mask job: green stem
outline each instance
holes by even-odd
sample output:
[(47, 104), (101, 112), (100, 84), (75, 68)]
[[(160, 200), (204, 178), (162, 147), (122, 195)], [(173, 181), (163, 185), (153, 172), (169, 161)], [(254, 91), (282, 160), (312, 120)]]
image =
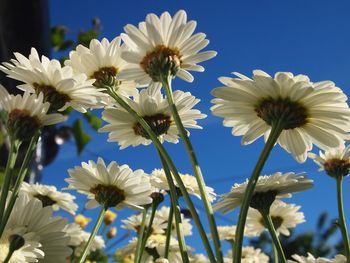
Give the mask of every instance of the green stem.
[(4, 174), (4, 182), (2, 186), (1, 192), (0, 203), (0, 215), (1, 225), (4, 225), (3, 216), (6, 203), (7, 196), (10, 188), (11, 182), (11, 178), (14, 166), (15, 166), (16, 161), (18, 152), (21, 142), (16, 140), (11, 140), (11, 145), (9, 154)]
[(149, 236), (151, 235), (151, 231), (154, 219), (156, 212), (156, 211), (158, 204), (157, 202), (153, 201), (152, 206), (151, 214), (150, 216), (149, 223), (147, 227), (146, 233), (143, 238), (142, 240), (141, 251), (141, 256), (145, 248), (145, 246)]
[(337, 198), (338, 204), (339, 222), (339, 226), (341, 231), (342, 237), (344, 244), (344, 248), (348, 263), (349, 261), (350, 263), (350, 247), (348, 234), (345, 217), (343, 206), (342, 186), (343, 175), (342, 177), (341, 175), (336, 177), (337, 187)]
[(171, 205), (173, 208), (175, 216), (176, 229), (178, 240), (180, 250), (182, 258), (182, 262), (189, 263), (189, 260), (188, 253), (184, 237), (181, 228), (181, 221), (182, 223), (180, 208), (178, 204), (178, 198), (175, 185), (169, 168), (166, 162), (160, 153), (158, 152), (166, 175), (170, 191)]
[(278, 252), (275, 245), (273, 243), (272, 246), (274, 257), (274, 261), (275, 263), (279, 263), (279, 259)]
[(3, 262), (4, 263), (9, 263), (12, 256), (15, 251), (9, 251), (6, 257)]
[(278, 122), (272, 125), (270, 134), (262, 152), (258, 160), (250, 178), (247, 186), (245, 192), (245, 196), (244, 196), (240, 211), (239, 216), (235, 237), (235, 244), (233, 254), (233, 263), (241, 263), (241, 257), (243, 242), (244, 229), (248, 210), (254, 190), (260, 174), (269, 155), (277, 140), (283, 129), (282, 122)]
[(208, 256), (211, 262), (216, 262), (215, 257), (211, 248), (209, 242), (207, 235), (203, 226), (200, 220), (199, 216), (191, 199), (183, 183), (175, 166), (167, 152), (163, 146), (160, 142), (156, 135), (146, 121), (136, 112), (120, 97), (116, 94), (112, 88), (105, 86), (108, 90), (108, 94), (115, 99), (117, 103), (133, 116), (135, 119), (142, 127), (147, 133), (150, 137), (152, 141), (165, 160), (169, 167), (175, 179), (189, 209), (191, 213), (193, 219), (197, 227), (199, 232)]
[(212, 207), (207, 195), (206, 187), (200, 167), (195, 152), (188, 136), (186, 130), (183, 125), (175, 104), (174, 102), (172, 89), (171, 85), (172, 75), (168, 76), (164, 76), (162, 79), (162, 83), (164, 87), (169, 105), (178, 130), (179, 134), (183, 141), (188, 155), (190, 159), (193, 170), (197, 181), (200, 193), (201, 198), (204, 205), (208, 220), (216, 252), (217, 262), (222, 263), (223, 262), (223, 258), (221, 246), (214, 215)]
[(37, 133), (31, 140), (26, 152), (25, 156), (18, 174), (15, 184), (13, 188), (12, 194), (9, 201), (4, 214), (3, 219), (0, 225), (0, 237), (1, 237), (12, 211), (19, 192), (20, 190), (21, 185), (28, 171), (30, 162), (32, 158), (32, 156), (35, 151), (36, 147), (40, 134), (41, 133)]
[(258, 212), (260, 212), (263, 218), (265, 226), (267, 227), (271, 236), (273, 243), (275, 249), (276, 249), (280, 259), (281, 259), (282, 263), (286, 263), (287, 261), (284, 254), (283, 249), (278, 237), (274, 226), (271, 218), (268, 211), (261, 210)]
[(147, 214), (148, 209), (144, 208), (142, 214), (142, 219), (140, 229), (138, 233), (137, 248), (136, 246), (135, 261), (136, 263), (140, 263), (142, 257), (143, 251), (141, 251), (142, 247), (143, 240), (143, 236), (145, 229)]
[(170, 243), (172, 228), (173, 215), (174, 213), (173, 206), (170, 206), (169, 214), (168, 217), (168, 221), (166, 233), (166, 238), (165, 251), (164, 258), (168, 259)]
[(86, 257), (88, 256), (89, 250), (90, 247), (100, 227), (104, 217), (104, 215), (107, 210), (107, 208), (103, 205), (101, 208), (100, 212), (94, 227), (82, 253), (80, 257), (78, 262), (81, 263), (85, 262)]

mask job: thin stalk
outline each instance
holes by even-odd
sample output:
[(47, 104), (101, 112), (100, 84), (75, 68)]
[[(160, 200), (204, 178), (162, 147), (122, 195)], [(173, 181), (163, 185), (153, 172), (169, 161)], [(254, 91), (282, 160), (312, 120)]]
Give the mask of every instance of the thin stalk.
[(178, 198), (175, 185), (169, 168), (166, 162), (160, 153), (158, 152), (166, 175), (170, 191), (171, 205), (173, 207), (175, 216), (176, 230), (180, 250), (182, 259), (183, 262), (188, 263), (189, 263), (189, 260), (188, 253), (184, 237), (181, 228), (181, 221), (182, 223), (180, 208), (178, 204)]
[(89, 249), (100, 227), (104, 217), (104, 215), (107, 210), (107, 208), (103, 205), (101, 208), (100, 212), (94, 227), (88, 240), (80, 257), (78, 262), (81, 263), (85, 262), (85, 260), (89, 252)]
[(156, 211), (158, 204), (154, 201), (153, 200), (151, 214), (150, 216), (149, 223), (147, 227), (146, 233), (143, 238), (142, 240), (141, 251), (142, 252), (143, 252), (148, 238), (150, 236), (153, 223)]
[(4, 225), (3, 217), (6, 203), (7, 196), (10, 188), (11, 182), (11, 177), (16, 161), (19, 148), (21, 142), (16, 140), (11, 140), (11, 145), (9, 154), (4, 174), (4, 182), (2, 186), (1, 192), (0, 203), (0, 217), (1, 223), (0, 225)]
[(32, 156), (36, 148), (36, 147), (40, 133), (37, 133), (31, 140), (26, 152), (25, 156), (19, 171), (15, 184), (13, 188), (12, 194), (9, 201), (4, 214), (2, 221), (0, 225), (0, 237), (1, 237), (5, 227), (13, 209), (16, 200), (22, 183), (23, 182), (29, 168), (29, 164), (32, 158)]
[(348, 263), (349, 261), (350, 263), (350, 247), (348, 233), (343, 206), (342, 186), (342, 184), (343, 176), (339, 175), (341, 176), (337, 176), (336, 180), (337, 184), (337, 200), (338, 204), (339, 222), (339, 226), (341, 231), (342, 237), (344, 244), (344, 248)]
[(6, 257), (3, 262), (4, 263), (9, 263), (12, 256), (15, 251), (9, 251)]
[(268, 212), (262, 210), (258, 211), (260, 212), (263, 218), (265, 226), (267, 227), (271, 236), (273, 243), (274, 247), (277, 251), (277, 253), (280, 259), (281, 259), (282, 263), (286, 263), (287, 261), (283, 251), (283, 249), (278, 237), (274, 226), (272, 221), (271, 217)]
[(144, 208), (142, 214), (142, 219), (140, 229), (138, 233), (138, 237), (136, 250), (135, 255), (135, 262), (138, 263), (140, 262), (142, 257), (143, 251), (141, 251), (142, 245), (143, 236), (145, 229), (147, 214), (148, 209)]
[(279, 263), (279, 259), (278, 252), (275, 245), (273, 243), (272, 246), (274, 257), (274, 261), (275, 263)]
[(241, 258), (243, 242), (244, 229), (248, 210), (254, 190), (260, 174), (269, 155), (277, 140), (283, 129), (282, 122), (278, 122), (272, 125), (270, 134), (261, 154), (256, 164), (248, 183), (240, 210), (238, 222), (236, 230), (235, 239), (235, 244), (233, 254), (233, 263), (241, 263)]
[(215, 248), (217, 261), (219, 263), (223, 263), (223, 258), (221, 246), (216, 223), (212, 207), (207, 195), (206, 187), (200, 167), (194, 150), (186, 130), (183, 125), (175, 104), (174, 102), (172, 89), (171, 85), (172, 75), (162, 77), (162, 83), (164, 87), (169, 105), (178, 130), (179, 134), (183, 141), (193, 169), (198, 185), (200, 193), (201, 198), (204, 205), (210, 228), (211, 233)]
[(164, 258), (168, 259), (169, 252), (170, 242), (172, 227), (173, 215), (174, 213), (173, 206), (170, 206), (169, 214), (168, 217), (168, 221), (166, 233), (166, 237), (165, 252)]
[(156, 147), (169, 166), (170, 169), (173, 174), (175, 179), (188, 207), (191, 212), (192, 217), (197, 227), (199, 232), (208, 256), (211, 262), (216, 262), (216, 260), (210, 245), (207, 235), (203, 226), (200, 220), (199, 216), (191, 199), (183, 183), (173, 162), (167, 152), (163, 146), (160, 142), (156, 135), (146, 121), (136, 112), (130, 107), (128, 103), (127, 103), (109, 87), (105, 86), (107, 88), (109, 95), (115, 99), (117, 103), (130, 113), (148, 134)]

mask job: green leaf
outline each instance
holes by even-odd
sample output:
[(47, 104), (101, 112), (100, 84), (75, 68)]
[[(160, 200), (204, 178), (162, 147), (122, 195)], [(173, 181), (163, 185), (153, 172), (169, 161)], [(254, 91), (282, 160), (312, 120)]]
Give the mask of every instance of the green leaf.
[(77, 150), (78, 155), (80, 155), (83, 150), (88, 142), (91, 140), (91, 136), (84, 131), (83, 127), (83, 123), (81, 119), (79, 119), (75, 121), (72, 128), (73, 134), (76, 142)]
[(97, 130), (101, 127), (102, 123), (102, 120), (98, 117), (92, 113), (90, 112), (86, 112), (84, 115), (84, 116), (90, 125), (93, 129)]
[(99, 34), (100, 33), (94, 30), (90, 30), (85, 32), (80, 32), (78, 36), (78, 44), (82, 44), (83, 46), (88, 47), (92, 39), (96, 39), (98, 36)]

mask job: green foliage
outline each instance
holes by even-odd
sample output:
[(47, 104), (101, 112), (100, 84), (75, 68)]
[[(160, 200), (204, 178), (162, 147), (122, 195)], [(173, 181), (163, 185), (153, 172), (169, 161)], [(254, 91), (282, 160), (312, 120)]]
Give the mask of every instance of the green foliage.
[(88, 257), (88, 261), (89, 260), (93, 262), (104, 263), (108, 263), (108, 256), (101, 250), (98, 250), (91, 252)]
[(72, 129), (74, 137), (76, 142), (77, 150), (79, 156), (87, 144), (91, 139), (91, 136), (84, 131), (83, 127), (83, 123), (81, 119), (77, 119), (74, 123)]
[(84, 115), (85, 118), (93, 129), (97, 130), (101, 127), (102, 123), (102, 120), (91, 112), (86, 112)]
[(77, 43), (85, 46), (88, 47), (90, 42), (92, 39), (96, 39), (99, 35), (100, 34), (100, 30), (101, 24), (99, 19), (98, 18), (94, 18), (92, 21), (92, 27), (91, 29), (87, 31), (83, 31), (78, 34), (78, 39)]
[[(66, 33), (70, 30), (64, 26), (55, 26), (51, 28), (51, 45), (55, 51), (64, 51), (68, 50), (75, 49), (77, 45), (81, 44), (88, 47), (91, 40), (99, 37), (100, 33), (101, 24), (99, 18), (94, 18), (92, 21), (92, 26), (90, 30), (84, 31), (83, 30), (78, 33), (76, 40), (71, 39), (67, 39)], [(59, 59), (62, 63), (67, 58), (65, 57)]]
[(51, 28), (51, 44), (54, 50), (57, 51), (61, 51), (69, 49), (73, 47), (74, 43), (72, 40), (67, 40), (65, 39), (67, 30), (67, 28), (62, 26), (55, 26)]

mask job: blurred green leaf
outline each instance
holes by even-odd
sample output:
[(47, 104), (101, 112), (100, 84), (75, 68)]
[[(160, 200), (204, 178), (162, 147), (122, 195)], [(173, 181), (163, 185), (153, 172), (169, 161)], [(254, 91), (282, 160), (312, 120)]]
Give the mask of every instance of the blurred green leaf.
[(108, 263), (108, 256), (101, 250), (96, 250), (92, 252), (91, 252), (88, 257), (89, 260), (93, 262), (104, 263)]
[(78, 44), (80, 44), (86, 47), (88, 47), (92, 39), (96, 39), (98, 36), (99, 34), (100, 33), (94, 30), (90, 30), (85, 32), (80, 32), (78, 36)]
[(65, 37), (66, 31), (67, 33), (67, 28), (62, 26), (55, 26), (51, 28), (51, 44), (53, 48), (57, 51), (60, 51), (65, 50), (69, 48), (72, 48), (74, 44), (74, 42), (70, 40), (66, 40)]
[(84, 115), (84, 116), (90, 125), (93, 129), (98, 130), (100, 128), (102, 124), (102, 120), (94, 114), (90, 112), (86, 112)]
[(80, 155), (83, 150), (88, 142), (91, 140), (91, 136), (84, 131), (83, 127), (83, 123), (81, 119), (79, 119), (75, 121), (72, 128), (73, 134), (76, 142), (77, 150), (78, 155)]

